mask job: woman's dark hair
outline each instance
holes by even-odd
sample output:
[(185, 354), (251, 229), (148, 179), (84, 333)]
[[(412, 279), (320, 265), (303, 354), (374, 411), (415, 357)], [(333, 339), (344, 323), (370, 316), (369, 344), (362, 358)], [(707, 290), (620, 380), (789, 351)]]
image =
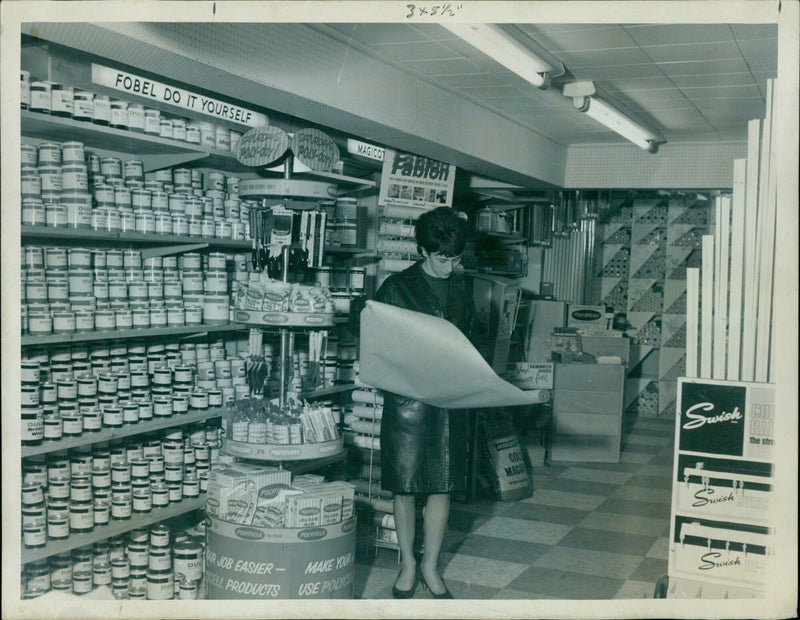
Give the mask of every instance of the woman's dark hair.
[(457, 256), (463, 252), (468, 231), (468, 224), (466, 220), (459, 216), (457, 212), (448, 207), (439, 207), (421, 214), (416, 224), (415, 235), (419, 252), (423, 248), (429, 253), (435, 253), (447, 256)]

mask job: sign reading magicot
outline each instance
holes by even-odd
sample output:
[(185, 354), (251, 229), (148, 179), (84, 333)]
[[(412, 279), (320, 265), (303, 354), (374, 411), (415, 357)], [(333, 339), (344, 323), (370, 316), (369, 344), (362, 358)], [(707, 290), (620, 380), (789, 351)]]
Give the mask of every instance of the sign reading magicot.
[(252, 127), (263, 127), (268, 125), (268, 119), (266, 115), (180, 88), (112, 68), (92, 63), (91, 68), (92, 83), (130, 94), (152, 99), (158, 102), (165, 103), (210, 116), (214, 118)]
[(258, 167), (267, 166), (276, 162), (285, 154), (289, 146), (289, 139), (287, 134), (279, 128), (274, 126), (256, 128), (249, 131), (242, 136), (236, 146), (235, 153), (237, 160), (247, 166)]
[(291, 149), (296, 160), (316, 171), (330, 172), (339, 161), (339, 150), (334, 140), (322, 131), (312, 128), (305, 128), (294, 132), (291, 142)]
[(379, 204), (386, 206), (404, 206), (424, 208), (431, 208), (443, 206), (452, 206), (453, 191), (456, 169), (453, 165), (409, 153), (393, 151), (386, 149), (380, 187)]

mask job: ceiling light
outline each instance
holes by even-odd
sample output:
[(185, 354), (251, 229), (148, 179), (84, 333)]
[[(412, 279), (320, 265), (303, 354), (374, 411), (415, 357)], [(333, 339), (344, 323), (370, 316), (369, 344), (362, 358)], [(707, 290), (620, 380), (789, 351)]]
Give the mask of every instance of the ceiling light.
[(538, 47), (532, 40), (524, 44), (504, 30), (495, 24), (441, 24), (448, 30), (483, 53), (492, 58), (536, 87), (545, 89), (549, 86), (550, 76), (556, 69), (560, 72), (556, 75), (561, 75), (564, 71), (563, 64), (555, 58), (546, 58), (550, 55), (543, 49), (536, 52), (531, 47)]
[(617, 133), (644, 150), (655, 153), (658, 149), (659, 144), (666, 142), (654, 132), (644, 127), (604, 101), (594, 96), (580, 96), (572, 98), (575, 107), (600, 123)]

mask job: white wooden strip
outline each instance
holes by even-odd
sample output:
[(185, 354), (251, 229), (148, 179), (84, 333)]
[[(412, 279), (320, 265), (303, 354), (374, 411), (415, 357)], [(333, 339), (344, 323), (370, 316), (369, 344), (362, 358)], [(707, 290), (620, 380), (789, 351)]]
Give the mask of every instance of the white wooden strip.
[(758, 206), (759, 135), (761, 124), (760, 120), (751, 120), (748, 125), (748, 140), (745, 205), (744, 293), (740, 381), (752, 381), (754, 376), (758, 272), (756, 260), (756, 249)]
[(697, 378), (698, 374), (698, 349), (699, 341), (698, 334), (699, 312), (700, 272), (699, 268), (687, 268), (687, 303), (686, 326), (686, 359), (685, 363), (686, 369), (685, 373), (687, 377)]
[(722, 196), (717, 196), (714, 200), (714, 309), (713, 328), (714, 332), (712, 338), (713, 344), (711, 351), (711, 376), (715, 379), (722, 379), (719, 370), (720, 367), (719, 358), (721, 352), (717, 344), (717, 338), (720, 338), (719, 329), (719, 320), (720, 304), (722, 303), (721, 294), (721, 284), (719, 276), (722, 268), (722, 246), (725, 242), (722, 233)]
[(719, 215), (717, 222), (717, 238), (716, 242), (719, 246), (718, 259), (718, 265), (715, 269), (715, 276), (714, 280), (716, 295), (714, 314), (713, 377), (719, 379), (725, 379), (727, 343), (728, 273), (729, 248), (730, 236), (730, 196), (722, 196), (717, 199), (720, 204)]
[(772, 121), (773, 110), (769, 103), (774, 103), (773, 90), (775, 81), (769, 79), (767, 89), (768, 98), (767, 117), (767, 125), (770, 129), (769, 141), (769, 149), (765, 151), (768, 162), (766, 179), (762, 177), (762, 182), (766, 182), (766, 190), (763, 194), (763, 202), (759, 212), (763, 214), (763, 231), (760, 237), (761, 248), (760, 252), (759, 299), (756, 344), (756, 357), (755, 378), (757, 382), (769, 382), (770, 356), (770, 331), (772, 320), (773, 277), (775, 233), (777, 168), (775, 160), (775, 125)]
[(701, 340), (700, 363), (700, 378), (712, 378), (713, 317), (714, 291), (713, 287), (714, 277), (714, 239), (712, 235), (704, 235), (702, 241), (701, 295)]
[(740, 361), (743, 275), (744, 256), (745, 182), (747, 159), (739, 159), (734, 161), (731, 228), (730, 273), (730, 288), (728, 318), (728, 347), (726, 379), (733, 381), (740, 380)]

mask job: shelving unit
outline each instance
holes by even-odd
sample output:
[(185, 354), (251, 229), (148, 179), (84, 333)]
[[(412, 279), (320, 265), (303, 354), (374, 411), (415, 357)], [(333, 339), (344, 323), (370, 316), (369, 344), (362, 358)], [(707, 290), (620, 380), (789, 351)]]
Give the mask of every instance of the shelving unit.
[(107, 127), (70, 119), (51, 116), (23, 110), (21, 114), (21, 131), (24, 142), (31, 143), (78, 140), (98, 153), (134, 153), (143, 161), (144, 172), (202, 161), (203, 167), (211, 167), (230, 172), (242, 173), (253, 171), (248, 167), (239, 163), (231, 152), (203, 148), (200, 146), (147, 134)]
[(107, 340), (115, 340), (179, 336), (202, 335), (208, 333), (221, 333), (246, 329), (246, 327), (237, 323), (230, 323), (217, 325), (180, 326), (160, 328), (150, 328), (85, 332), (70, 334), (25, 335), (20, 338), (22, 347), (39, 346), (53, 344), (72, 344), (84, 342)]
[[(238, 162), (232, 153), (206, 149), (183, 142), (61, 118), (49, 116), (22, 110), (21, 115), (22, 143), (81, 141), (90, 151), (101, 156), (137, 158), (142, 161), (145, 172), (176, 166), (197, 163), (223, 171), (242, 175), (250, 170)], [(252, 249), (252, 242), (241, 239), (114, 232), (37, 226), (21, 226), (21, 244), (29, 245), (106, 248), (139, 248), (143, 258), (204, 250), (246, 253)], [(112, 520), (109, 524), (95, 526), (91, 532), (70, 534), (65, 540), (49, 540), (42, 548), (22, 549), (21, 564), (25, 564), (154, 524), (205, 507), (206, 497), (202, 492), (198, 497), (185, 499), (147, 512), (133, 513), (130, 519)], [(158, 417), (117, 428), (104, 427), (99, 432), (85, 432), (79, 436), (46, 441), (38, 445), (21, 447), (21, 459), (26, 459), (114, 440), (150, 433), (218, 418), (227, 411), (227, 407), (215, 407), (162, 417)], [(165, 341), (213, 333), (220, 334), (242, 330), (247, 327), (234, 323), (173, 326), (141, 329), (107, 330), (65, 334), (21, 335), (22, 349), (52, 345), (135, 339), (158, 339)]]
[(112, 429), (107, 428), (95, 433), (86, 433), (79, 436), (46, 441), (39, 445), (31, 446), (22, 446), (21, 455), (23, 459), (58, 451), (71, 449), (93, 444), (157, 431), (216, 418), (224, 415), (228, 409), (227, 407), (216, 407), (205, 410), (196, 410), (183, 414), (174, 414), (168, 417), (160, 418)]
[(21, 563), (25, 564), (52, 556), (57, 554), (123, 534), (134, 529), (138, 529), (205, 507), (206, 501), (205, 493), (196, 498), (187, 498), (164, 507), (157, 507), (146, 513), (137, 513), (129, 519), (113, 521), (106, 525), (97, 526), (90, 532), (79, 534), (71, 534), (65, 541), (49, 541), (44, 547), (33, 549), (21, 549)]
[(166, 235), (152, 234), (154, 233), (109, 232), (89, 230), (40, 226), (22, 225), (21, 230), (21, 238), (25, 241), (32, 241), (48, 245), (64, 245), (64, 242), (83, 242), (98, 246), (102, 245), (118, 247), (122, 244), (131, 246), (198, 245), (202, 247), (184, 251), (193, 251), (197, 249), (205, 249), (237, 251), (245, 252), (252, 249), (252, 242), (247, 240), (236, 240), (211, 237)]

